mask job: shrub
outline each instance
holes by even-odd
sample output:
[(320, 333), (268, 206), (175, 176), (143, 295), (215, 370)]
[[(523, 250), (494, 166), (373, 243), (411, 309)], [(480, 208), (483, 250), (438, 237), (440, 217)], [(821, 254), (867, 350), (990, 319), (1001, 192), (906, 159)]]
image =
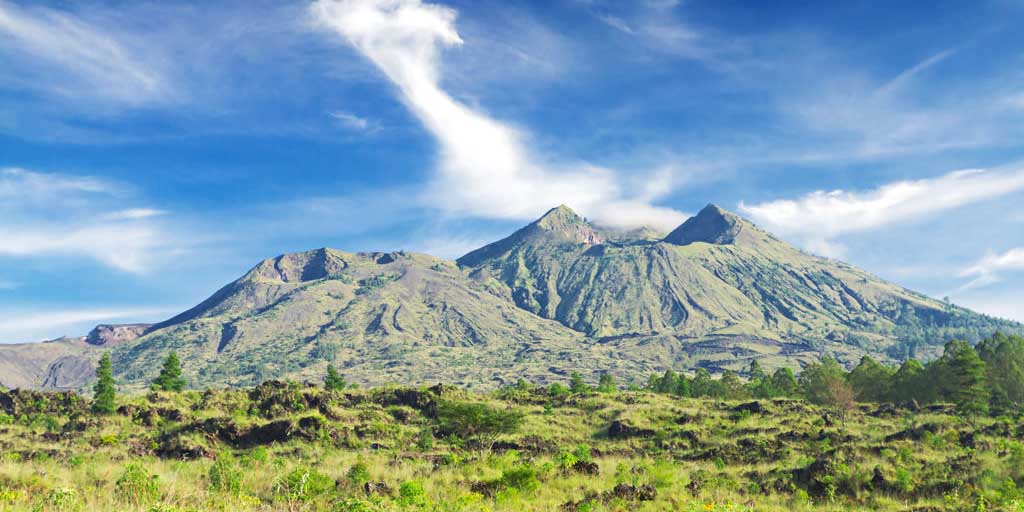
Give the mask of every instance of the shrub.
[(532, 492), (539, 488), (540, 483), (537, 477), (537, 472), (534, 468), (527, 466), (518, 466), (503, 471), (502, 475), (498, 482), (499, 487), (507, 489), (514, 489), (525, 492)]
[(353, 465), (346, 474), (346, 478), (355, 486), (360, 486), (366, 483), (370, 480), (370, 475), (366, 464), (360, 461)]
[(401, 484), (399, 490), (399, 496), (396, 501), (401, 507), (423, 507), (428, 504), (428, 500), (422, 485), (418, 482), (412, 481), (408, 481)]
[(268, 450), (262, 446), (258, 446), (250, 451), (243, 459), (247, 466), (251, 466), (259, 464), (264, 464), (268, 463), (270, 459)]
[(287, 501), (309, 501), (330, 491), (334, 485), (333, 480), (312, 468), (306, 467), (298, 467), (280, 479), (275, 486), (275, 495)]
[(241, 469), (237, 467), (232, 457), (228, 454), (221, 454), (210, 468), (208, 473), (211, 489), (236, 496), (241, 495), (242, 481), (243, 475)]
[(118, 478), (115, 484), (115, 496), (122, 501), (140, 506), (158, 499), (160, 495), (160, 489), (157, 475), (151, 473), (139, 464), (130, 463), (125, 466), (123, 474)]
[(582, 443), (577, 445), (573, 451), (573, 455), (575, 456), (578, 461), (587, 462), (591, 462), (592, 460), (591, 449), (589, 445)]

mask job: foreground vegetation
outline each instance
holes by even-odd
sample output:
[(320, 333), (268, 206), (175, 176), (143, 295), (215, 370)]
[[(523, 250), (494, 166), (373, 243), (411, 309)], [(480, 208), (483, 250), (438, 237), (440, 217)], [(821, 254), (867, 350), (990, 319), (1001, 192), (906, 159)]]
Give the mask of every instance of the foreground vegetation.
[(1024, 510), (1020, 485), (1024, 483), (1024, 424), (1019, 417), (964, 416), (951, 404), (857, 404), (843, 411), (788, 398), (749, 400), (690, 398), (644, 390), (618, 391), (607, 376), (594, 390), (579, 378), (568, 386), (537, 387), (524, 383), (485, 395), (450, 387), (350, 389), (334, 371), (328, 387), (272, 381), (247, 390), (165, 392), (166, 378), (148, 394), (117, 398), (113, 414), (75, 393), (0, 392), (0, 510), (325, 510), (329, 511), (676, 510), (690, 511), (801, 510)]

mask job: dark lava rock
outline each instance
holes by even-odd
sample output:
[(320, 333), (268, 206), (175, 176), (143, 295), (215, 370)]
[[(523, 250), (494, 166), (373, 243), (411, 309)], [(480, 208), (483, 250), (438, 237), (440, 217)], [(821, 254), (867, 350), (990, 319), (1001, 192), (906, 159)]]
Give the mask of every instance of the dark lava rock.
[(747, 403), (741, 404), (733, 408), (733, 412), (748, 412), (754, 414), (760, 414), (765, 412), (765, 409), (762, 403), (758, 401), (753, 401)]
[(613, 420), (609, 426), (608, 431), (608, 436), (613, 439), (640, 438), (650, 438), (656, 436), (656, 431), (651, 429), (645, 429), (634, 426), (622, 420)]
[(599, 465), (595, 462), (585, 461), (581, 460), (574, 463), (571, 468), (571, 472), (587, 475), (598, 476), (600, 473)]
[(363, 486), (364, 493), (368, 496), (376, 495), (383, 496), (391, 496), (393, 492), (392, 488), (383, 482), (366, 482)]

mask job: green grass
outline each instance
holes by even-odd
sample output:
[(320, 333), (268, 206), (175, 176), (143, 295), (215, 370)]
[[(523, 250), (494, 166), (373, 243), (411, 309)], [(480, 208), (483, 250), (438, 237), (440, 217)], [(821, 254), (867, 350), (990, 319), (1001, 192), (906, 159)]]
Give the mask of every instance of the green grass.
[[(119, 399), (119, 414), (93, 418), (86, 403), (29, 393), (11, 393), (10, 421), (0, 426), (0, 510), (345, 510), (538, 511), (561, 510), (623, 511), (832, 510), (978, 510), (1022, 510), (1018, 486), (1024, 483), (1024, 428), (1019, 419), (962, 419), (938, 409), (875, 417), (875, 407), (863, 405), (848, 416), (845, 428), (826, 411), (797, 400), (764, 401), (765, 414), (734, 412), (739, 402), (686, 399), (643, 392), (573, 395), (551, 400), (540, 390), (518, 389), (483, 395), (445, 386), (431, 390), (390, 387), (334, 392), (292, 384), (271, 384), (247, 390), (148, 394)], [(516, 432), (499, 436), (491, 452), (479, 441), (440, 437), (434, 412), (439, 401), (478, 402), (524, 416)]]

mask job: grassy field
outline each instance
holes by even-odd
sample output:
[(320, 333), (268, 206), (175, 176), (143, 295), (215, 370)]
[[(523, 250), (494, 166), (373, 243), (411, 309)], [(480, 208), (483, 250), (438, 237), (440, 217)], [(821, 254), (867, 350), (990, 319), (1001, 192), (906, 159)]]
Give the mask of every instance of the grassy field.
[[(272, 381), (248, 390), (145, 394), (119, 398), (117, 414), (101, 417), (89, 412), (89, 401), (75, 394), (48, 394), (20, 391), (0, 393), (0, 510), (305, 510), (570, 511), (913, 510), (1024, 510), (1017, 485), (1024, 484), (1024, 426), (1019, 419), (961, 419), (941, 405), (926, 408), (862, 405), (844, 416), (795, 400), (725, 401), (690, 399), (643, 392), (569, 394), (553, 397), (543, 388), (512, 388), (484, 395), (447, 387), (417, 389), (390, 387), (339, 391)], [(459, 428), (446, 419), (446, 404), (476, 404), (519, 421), (501, 436)]]

